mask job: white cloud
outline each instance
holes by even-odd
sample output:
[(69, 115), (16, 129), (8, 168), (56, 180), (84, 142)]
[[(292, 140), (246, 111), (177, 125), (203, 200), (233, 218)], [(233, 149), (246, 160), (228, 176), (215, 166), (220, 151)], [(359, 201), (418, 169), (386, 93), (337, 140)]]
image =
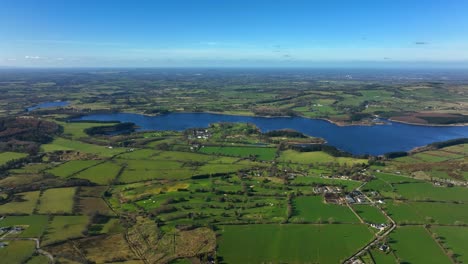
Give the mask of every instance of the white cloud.
[(42, 59), (42, 57), (38, 56), (31, 56), (27, 55), (23, 58), (30, 60), (35, 60)]

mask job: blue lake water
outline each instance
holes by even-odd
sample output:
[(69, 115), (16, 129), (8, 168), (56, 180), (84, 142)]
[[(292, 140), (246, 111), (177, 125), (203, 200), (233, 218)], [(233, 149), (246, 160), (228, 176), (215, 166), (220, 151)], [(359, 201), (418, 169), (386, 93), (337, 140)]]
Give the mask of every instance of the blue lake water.
[(175, 113), (159, 116), (147, 116), (138, 114), (122, 113), (114, 113), (112, 114), (97, 114), (85, 116), (74, 120), (117, 121), (132, 122), (139, 126), (139, 130), (172, 130), (181, 131), (188, 128), (201, 127), (207, 127), (210, 123), (223, 122), (244, 122), (254, 124), (264, 132), (279, 129), (293, 129), (308, 135), (326, 139), (328, 144), (355, 154), (367, 154), (378, 155), (394, 151), (407, 151), (420, 146), (439, 141), (443, 141), (456, 138), (468, 137), (468, 126), (421, 126), (390, 122), (386, 125), (364, 126), (339, 126), (324, 120), (312, 119), (300, 117), (277, 117), (273, 118), (238, 116), (203, 113)]
[(38, 109), (48, 108), (59, 107), (63, 107), (69, 105), (69, 102), (67, 101), (56, 101), (54, 102), (46, 102), (35, 105), (27, 108), (27, 111), (32, 111)]

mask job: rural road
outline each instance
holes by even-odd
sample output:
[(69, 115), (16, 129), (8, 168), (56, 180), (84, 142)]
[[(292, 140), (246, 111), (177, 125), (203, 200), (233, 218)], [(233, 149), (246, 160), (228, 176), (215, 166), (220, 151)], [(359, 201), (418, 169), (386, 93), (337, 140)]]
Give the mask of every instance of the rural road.
[[(383, 209), (378, 206), (376, 206), (384, 215), (390, 222), (390, 228), (387, 229), (384, 233), (380, 234), (377, 235), (374, 239), (361, 249), (343, 262), (345, 264), (351, 264), (359, 257), (364, 254), (371, 248), (375, 246), (379, 243), (393, 231), (396, 227), (396, 223)], [(372, 202), (371, 203), (375, 205), (376, 203), (372, 200), (366, 195), (365, 195), (368, 200)], [(365, 185), (365, 183), (357, 188), (359, 191), (361, 187)]]
[(49, 262), (50, 264), (54, 264), (55, 262), (53, 255), (46, 251), (41, 249), (40, 246), (40, 240), (37, 238), (11, 238), (5, 237), (10, 233), (8, 233), (6, 234), (0, 238), (0, 240), (9, 241), (13, 241), (24, 240), (33, 241), (35, 242), (35, 246), (37, 253), (38, 253), (45, 256), (49, 259)]

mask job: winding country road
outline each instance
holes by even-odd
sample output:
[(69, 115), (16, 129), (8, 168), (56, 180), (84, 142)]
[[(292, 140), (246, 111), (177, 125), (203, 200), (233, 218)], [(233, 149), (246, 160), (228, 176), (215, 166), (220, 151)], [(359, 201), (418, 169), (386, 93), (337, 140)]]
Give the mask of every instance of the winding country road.
[(49, 263), (52, 264), (56, 263), (55, 262), (53, 255), (46, 251), (40, 248), (40, 240), (37, 238), (19, 238), (7, 237), (7, 235), (11, 232), (9, 232), (5, 234), (0, 238), (0, 241), (16, 241), (21, 240), (34, 241), (35, 243), (36, 252), (47, 257), (49, 259)]

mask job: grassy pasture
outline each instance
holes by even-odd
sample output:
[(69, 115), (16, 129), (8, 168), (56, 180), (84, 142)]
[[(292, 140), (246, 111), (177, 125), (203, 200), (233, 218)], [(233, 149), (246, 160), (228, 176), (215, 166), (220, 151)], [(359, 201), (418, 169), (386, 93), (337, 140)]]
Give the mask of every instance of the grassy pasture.
[(331, 222), (350, 223), (359, 223), (358, 218), (354, 214), (348, 207), (334, 204), (325, 204), (321, 196), (303, 196), (295, 198), (293, 203), (294, 209), (293, 216), (291, 220), (293, 222), (300, 221), (311, 222), (315, 223), (320, 222), (325, 223), (331, 221)]
[(38, 173), (41, 171), (48, 169), (52, 165), (45, 163), (36, 163), (32, 164), (28, 164), (21, 168), (9, 170), (13, 173), (24, 174), (22, 173), (29, 174), (33, 174)]
[(397, 261), (392, 253), (385, 253), (377, 249), (372, 249), (370, 252), (371, 255), (373, 260), (374, 260), (375, 264), (396, 264), (397, 262)]
[(73, 161), (69, 161), (51, 169), (47, 170), (47, 172), (59, 177), (67, 177), (71, 175), (87, 168), (95, 165), (101, 161), (95, 160), (71, 160)]
[(118, 159), (135, 160), (150, 159), (159, 154), (161, 152), (149, 149), (140, 149), (131, 152), (127, 152), (119, 155), (117, 157)]
[(102, 163), (84, 170), (73, 176), (75, 178), (86, 179), (90, 181), (98, 184), (103, 185), (109, 184), (113, 180), (114, 180), (117, 175), (121, 169), (121, 165), (110, 161)]
[(468, 223), (468, 204), (441, 203), (437, 202), (396, 202), (398, 201), (391, 202), (389, 201), (386, 205), (386, 210), (394, 220), (400, 223), (434, 223), (443, 224)]
[(305, 185), (322, 184), (331, 185), (342, 186), (346, 187), (347, 190), (352, 190), (356, 188), (362, 184), (361, 182), (352, 180), (334, 179), (325, 178), (317, 177), (297, 177), (290, 182), (293, 184), (307, 184)]
[(402, 263), (414, 263), (437, 264), (452, 263), (448, 257), (437, 244), (433, 239), (427, 230), (419, 226), (409, 226), (407, 227), (398, 227), (390, 236), (390, 247), (394, 249), (396, 255), (400, 258)]
[(453, 252), (457, 260), (463, 263), (468, 263), (468, 227), (460, 227), (438, 226), (433, 226), (431, 229), (441, 240), (444, 246)]
[(26, 157), (28, 155), (24, 153), (10, 152), (4, 152), (0, 153), (0, 165), (4, 165), (5, 164), (9, 161)]
[(81, 237), (86, 228), (89, 220), (87, 216), (54, 216), (46, 231), (46, 233), (42, 242), (43, 245), (46, 245), (73, 238)]
[(362, 190), (367, 191), (377, 191), (381, 193), (387, 192), (392, 192), (394, 189), (391, 183), (389, 183), (381, 179), (377, 178), (366, 183), (363, 187)]
[(167, 160), (178, 161), (183, 163), (190, 162), (207, 162), (216, 159), (216, 157), (214, 156), (207, 155), (189, 152), (173, 151), (165, 151), (163, 152), (162, 152), (158, 155), (153, 157), (153, 159), (162, 160)]
[[(225, 157), (217, 158), (202, 164), (187, 164), (178, 161), (176, 161), (182, 157), (172, 156), (172, 153), (165, 157), (172, 157), (172, 160), (166, 159), (162, 160), (158, 159), (150, 160), (118, 160), (121, 164), (126, 166), (119, 178), (119, 181), (123, 183), (129, 183), (157, 179), (161, 179), (176, 180), (189, 178), (194, 175), (203, 175), (221, 173), (228, 173), (235, 172), (241, 169), (247, 168), (254, 165), (258, 165), (258, 163), (246, 162), (233, 163), (238, 160), (235, 158)], [(212, 159), (211, 156), (195, 154), (195, 156), (191, 153), (175, 152), (178, 153), (183, 153), (183, 156), (190, 156), (199, 158), (201, 156)], [(163, 157), (162, 154), (157, 157)]]
[(29, 215), (27, 216), (8, 216), (3, 220), (0, 221), (0, 227), (13, 226), (17, 225), (24, 226), (28, 226), (25, 230), (18, 235), (18, 237), (35, 237), (35, 238), (39, 237), (43, 234), (48, 223), (48, 217), (43, 215)]
[(234, 225), (230, 226), (220, 226), (220, 233), (221, 235), (218, 241), (219, 248), (218, 255), (222, 257), (225, 263), (339, 263), (358, 249), (372, 238), (372, 234), (365, 225), (249, 225), (237, 226)]
[(154, 179), (176, 179), (191, 178), (194, 169), (189, 167), (183, 167), (183, 164), (175, 161), (155, 160), (120, 160), (121, 163), (126, 165), (126, 166), (119, 178), (119, 181), (123, 183), (128, 183)]
[(371, 223), (384, 223), (388, 222), (388, 220), (377, 207), (372, 206), (368, 205), (361, 205), (355, 204), (357, 205), (353, 205), (353, 208), (360, 217), (365, 221)]
[(63, 188), (47, 189), (42, 195), (40, 199), (38, 209), (38, 213), (43, 214), (55, 214), (72, 213), (73, 209), (74, 201), (74, 197), (76, 192), (76, 188), (71, 187), (69, 188)]
[(208, 154), (217, 154), (221, 155), (230, 156), (241, 157), (246, 158), (252, 155), (257, 157), (261, 160), (265, 160), (269, 161), (274, 159), (276, 154), (276, 148), (261, 147), (239, 146), (206, 146), (202, 148), (201, 147), (200, 152)]
[(279, 160), (281, 162), (289, 162), (303, 164), (319, 163), (336, 162), (342, 164), (349, 164), (366, 163), (369, 162), (365, 159), (359, 159), (344, 157), (334, 157), (326, 153), (321, 151), (307, 152), (299, 152), (292, 150), (287, 150), (280, 153)]
[(401, 196), (410, 200), (429, 200), (427, 199), (438, 201), (455, 201), (468, 202), (468, 189), (463, 187), (451, 187), (453, 188), (437, 187), (430, 183), (422, 182), (417, 183), (397, 184), (394, 185), (397, 193), (401, 195)]
[(37, 202), (38, 201), (40, 192), (38, 191), (34, 191), (32, 192), (28, 192), (20, 193), (16, 194), (14, 199), (13, 201), (6, 204), (0, 205), (0, 214), (32, 214), (32, 213), (36, 206)]
[(113, 148), (111, 149), (105, 146), (94, 145), (75, 140), (71, 140), (63, 138), (56, 138), (52, 143), (42, 145), (43, 150), (46, 152), (51, 152), (61, 150), (70, 150), (82, 152), (99, 155), (99, 156), (108, 157), (113, 156), (126, 151), (126, 149), (122, 148)]
[(35, 241), (9, 241), (7, 247), (0, 249), (0, 258), (2, 263), (23, 263), (29, 259), (33, 254), (35, 250)]
[(244, 169), (250, 167), (249, 165), (241, 164), (226, 164), (220, 163), (222, 164), (213, 163), (209, 163), (204, 165), (197, 168), (193, 173), (193, 175), (204, 175), (208, 174), (225, 173), (231, 173), (236, 172), (242, 169)]
[(454, 159), (459, 159), (464, 157), (464, 155), (458, 154), (449, 153), (444, 151), (430, 151), (426, 152), (420, 153), (414, 155), (413, 157), (417, 158), (424, 162), (439, 162)]
[(399, 183), (419, 183), (423, 181), (415, 179), (395, 174), (388, 173), (376, 172), (375, 175), (377, 178), (378, 179), (390, 184)]

